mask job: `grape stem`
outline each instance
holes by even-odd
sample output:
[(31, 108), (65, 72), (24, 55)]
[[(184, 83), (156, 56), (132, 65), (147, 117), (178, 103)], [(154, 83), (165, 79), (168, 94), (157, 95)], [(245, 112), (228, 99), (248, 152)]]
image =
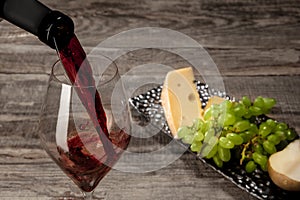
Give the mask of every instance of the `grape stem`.
[(259, 140), (259, 136), (255, 136), (255, 137), (251, 139), (248, 143), (244, 144), (244, 145), (241, 155), (242, 156), (240, 160), (240, 164), (241, 166), (246, 157), (246, 151), (247, 149), (250, 145), (252, 142), (254, 144), (255, 143), (258, 138)]
[[(251, 139), (251, 141), (252, 143), (255, 143), (257, 139), (259, 139), (259, 136), (255, 136), (254, 138)], [(250, 141), (249, 141), (250, 142)]]
[(251, 141), (247, 142), (249, 143), (244, 144), (244, 145), (241, 155), (242, 156), (240, 160), (240, 164), (241, 166), (243, 162), (246, 157), (246, 151), (249, 146), (251, 143)]

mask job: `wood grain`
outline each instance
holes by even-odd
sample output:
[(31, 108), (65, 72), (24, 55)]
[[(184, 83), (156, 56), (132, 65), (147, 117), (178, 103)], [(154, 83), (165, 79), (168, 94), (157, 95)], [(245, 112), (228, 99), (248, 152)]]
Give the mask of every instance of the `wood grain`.
[[(194, 39), (206, 49), (216, 64), (222, 76), (227, 94), (239, 98), (245, 94), (253, 98), (259, 95), (277, 98), (277, 105), (270, 115), (274, 118), (288, 123), (300, 133), (300, 61), (300, 2), (296, 0), (268, 0), (264, 1), (220, 0), (155, 0), (151, 1), (141, 0), (130, 0), (126, 1), (116, 0), (40, 0), (52, 8), (60, 10), (72, 17), (76, 27), (76, 33), (87, 52), (109, 37), (126, 30), (143, 27), (161, 27), (181, 32)], [(47, 155), (40, 144), (37, 130), (40, 110), (46, 90), (49, 72), (57, 57), (54, 50), (46, 47), (34, 36), (2, 20), (0, 27), (0, 199), (60, 199), (74, 194), (79, 195), (79, 191)], [(166, 167), (156, 171), (142, 174), (128, 173), (112, 170), (96, 189), (95, 196), (99, 199), (121, 200), (186, 199), (256, 199), (243, 191), (196, 159), (190, 154), (186, 153), (177, 160)], [(137, 66), (155, 61), (175, 68), (188, 65), (187, 61), (175, 55), (155, 49), (144, 49), (121, 56), (116, 62), (122, 75)], [(146, 140), (133, 140), (129, 149), (133, 151), (149, 151), (159, 148), (167, 141), (166, 137), (160, 135)], [(132, 74), (126, 81), (129, 88), (136, 81), (150, 77), (155, 81), (162, 80), (162, 74), (149, 69), (142, 73)], [(113, 51), (108, 46), (103, 52)], [(199, 59), (195, 55), (192, 59)]]
[[(131, 0), (127, 1), (113, 0), (108, 2), (104, 0), (79, 0), (75, 1), (44, 0), (42, 1), (54, 9), (58, 9), (63, 11), (74, 19), (76, 26), (76, 30), (80, 39), (85, 46), (93, 46), (106, 38), (122, 31), (138, 27), (155, 26), (168, 28), (182, 32), (192, 37), (205, 46), (219, 48), (288, 48), (297, 48), (299, 45), (299, 37), (297, 33), (299, 32), (299, 2), (296, 0), (286, 1), (282, 0), (270, 1), (242, 1), (228, 0), (220, 1), (216, 0), (210, 1), (185, 1), (177, 0), (171, 1), (157, 0), (151, 1), (139, 0), (141, 1)], [(14, 42), (26, 44), (38, 43), (33, 37), (5, 23), (2, 23), (1, 43), (10, 43)]]
[[(221, 74), (225, 76), (243, 75), (247, 75), (251, 76), (256, 75), (300, 75), (300, 63), (299, 59), (300, 55), (300, 50), (288, 49), (221, 49), (207, 48), (206, 50), (217, 66)], [(7, 74), (21, 74), (25, 73), (38, 74), (42, 74), (49, 73), (53, 64), (54, 64), (57, 59), (56, 53), (52, 49), (37, 45), (26, 45), (4, 44), (0, 46), (0, 58), (2, 62), (0, 64), (0, 73)], [(177, 55), (173, 55), (170, 53), (157, 49), (144, 49), (127, 53), (119, 58), (116, 63), (120, 67), (121, 65), (121, 74), (125, 73), (134, 67), (141, 64), (150, 63), (154, 60), (158, 63), (164, 64), (174, 68), (186, 65), (190, 65)], [(113, 50), (109, 48), (101, 49), (101, 53), (110, 55)], [(96, 47), (85, 47), (86, 51), (89, 52)], [(193, 55), (191, 59), (198, 59), (197, 55)], [(113, 49), (115, 51), (120, 51), (123, 49)], [(193, 47), (188, 50), (193, 52)], [(181, 47), (176, 50), (180, 51)]]

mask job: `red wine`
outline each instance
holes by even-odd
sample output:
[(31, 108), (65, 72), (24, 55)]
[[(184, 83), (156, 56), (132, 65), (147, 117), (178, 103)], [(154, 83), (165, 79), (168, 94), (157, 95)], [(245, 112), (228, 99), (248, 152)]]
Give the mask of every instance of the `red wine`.
[(117, 132), (108, 132), (106, 115), (101, 102), (100, 94), (97, 92), (91, 66), (86, 58), (86, 55), (78, 40), (74, 34), (67, 46), (58, 51), (61, 61), (71, 82), (75, 87), (77, 93), (82, 103), (88, 112), (91, 119), (98, 134), (88, 132), (79, 134), (74, 130), (67, 142), (68, 146), (68, 152), (64, 151), (61, 147), (57, 147), (60, 155), (58, 162), (59, 165), (67, 174), (82, 190), (87, 192), (91, 191), (96, 187), (100, 180), (104, 177), (119, 158), (128, 145), (130, 138), (130, 136), (123, 131)]
[(108, 157), (105, 151), (102, 143), (96, 133), (87, 132), (83, 132), (79, 134), (76, 132), (70, 133), (71, 137), (69, 138), (67, 142), (69, 150), (70, 151), (66, 152), (58, 146), (58, 151), (60, 155), (58, 160), (58, 164), (65, 172), (83, 191), (88, 192), (92, 191), (98, 184), (103, 177), (110, 171), (111, 167), (118, 159), (124, 150), (127, 146), (129, 142), (130, 138), (128, 134), (121, 130), (120, 132), (111, 132), (110, 136), (115, 154), (115, 159), (109, 165), (105, 164), (107, 161)]
[(101, 102), (100, 96), (95, 86), (95, 81), (92, 75), (92, 69), (87, 59), (86, 60), (86, 55), (75, 34), (71, 39), (68, 45), (60, 50), (59, 53), (60, 59), (71, 82), (75, 87), (77, 91), (76, 91), (81, 101), (87, 110), (93, 122), (103, 144), (106, 153), (112, 160), (114, 156), (114, 151), (110, 141), (108, 139), (109, 134), (107, 128), (106, 119), (106, 115)]

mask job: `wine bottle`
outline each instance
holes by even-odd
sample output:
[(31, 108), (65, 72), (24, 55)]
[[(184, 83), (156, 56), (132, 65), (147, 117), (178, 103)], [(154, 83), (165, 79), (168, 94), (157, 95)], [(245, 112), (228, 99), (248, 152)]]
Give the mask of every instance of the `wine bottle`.
[(73, 36), (74, 34), (74, 24), (71, 18), (61, 12), (52, 10), (38, 1), (36, 0), (1, 0), (0, 5), (0, 17), (21, 28), (31, 33), (39, 38), (43, 42), (52, 48), (56, 48), (60, 49), (65, 47)]

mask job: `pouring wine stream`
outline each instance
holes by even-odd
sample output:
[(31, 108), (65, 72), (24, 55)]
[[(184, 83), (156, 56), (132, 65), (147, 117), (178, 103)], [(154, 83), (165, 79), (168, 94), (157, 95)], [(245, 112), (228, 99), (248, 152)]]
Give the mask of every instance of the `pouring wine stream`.
[(95, 86), (92, 69), (84, 51), (74, 32), (74, 26), (73, 22), (69, 17), (58, 11), (53, 11), (38, 1), (34, 0), (2, 0), (0, 3), (0, 17), (37, 36), (43, 42), (50, 47), (56, 50), (60, 59), (71, 82), (75, 87), (77, 93), (82, 103), (85, 107), (98, 133), (108, 159), (106, 163), (108, 166), (116, 154), (109, 138), (106, 115), (102, 105), (100, 95)]

